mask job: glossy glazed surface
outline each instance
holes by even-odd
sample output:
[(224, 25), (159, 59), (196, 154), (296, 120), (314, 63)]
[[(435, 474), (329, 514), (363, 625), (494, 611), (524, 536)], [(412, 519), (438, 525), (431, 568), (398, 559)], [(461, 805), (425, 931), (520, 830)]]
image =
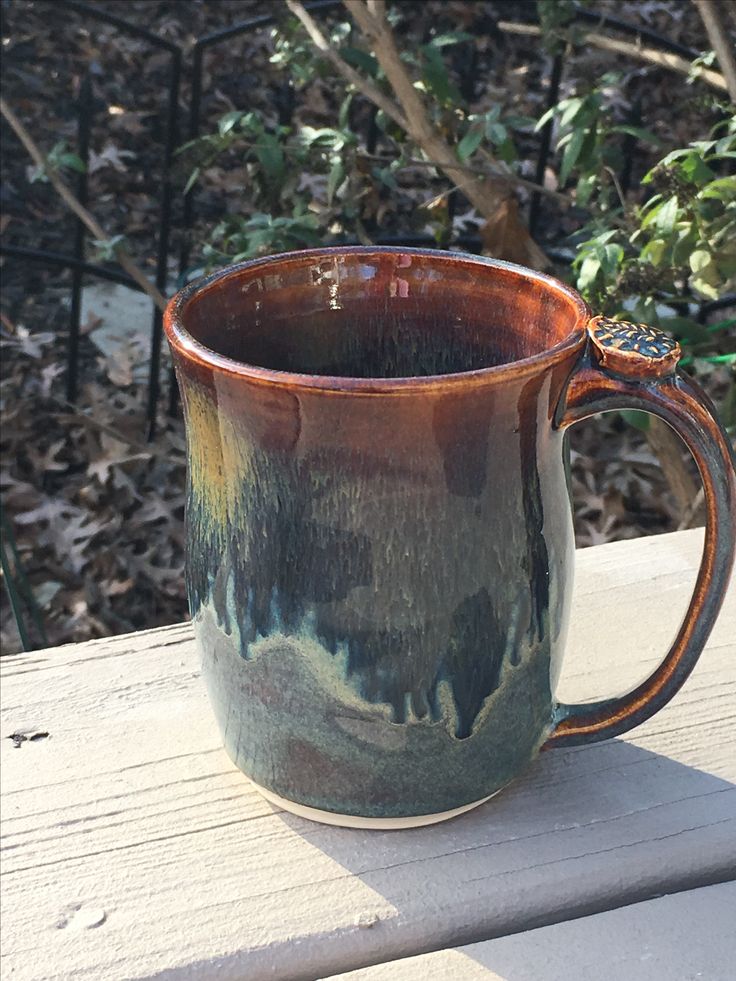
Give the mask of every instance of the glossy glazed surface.
[(345, 249), (339, 256), (308, 253), (245, 266), (180, 296), (169, 312), (169, 330), (185, 407), (189, 443), (188, 594), (208, 687), (229, 753), (248, 775), (274, 793), (312, 808), (371, 817), (398, 817), (450, 810), (495, 792), (523, 769), (552, 730), (552, 693), (564, 642), (573, 542), (560, 433), (551, 425), (561, 394), (584, 343), (585, 304), (553, 281), (503, 264), (435, 253)]

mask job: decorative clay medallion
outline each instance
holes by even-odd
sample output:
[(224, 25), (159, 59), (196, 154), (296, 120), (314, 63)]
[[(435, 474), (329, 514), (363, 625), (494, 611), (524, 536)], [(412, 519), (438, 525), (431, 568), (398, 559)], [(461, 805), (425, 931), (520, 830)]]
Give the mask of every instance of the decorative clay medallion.
[(587, 329), (599, 362), (610, 370), (625, 375), (660, 377), (673, 372), (681, 355), (680, 345), (665, 332), (657, 328), (600, 316), (590, 319)]

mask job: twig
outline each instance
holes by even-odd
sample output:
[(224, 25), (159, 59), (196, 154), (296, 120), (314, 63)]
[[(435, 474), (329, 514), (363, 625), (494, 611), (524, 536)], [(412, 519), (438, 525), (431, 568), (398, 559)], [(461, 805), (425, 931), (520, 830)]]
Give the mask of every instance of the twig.
[(698, 491), (698, 485), (690, 473), (683, 456), (683, 444), (667, 423), (657, 418), (651, 418), (646, 433), (647, 441), (660, 462), (663, 472), (683, 516), (687, 515)]
[[(0, 111), (19, 139), (35, 163), (41, 170), (70, 210), (77, 215), (94, 237), (101, 242), (108, 240), (109, 236), (95, 218), (80, 202), (55, 169), (49, 165), (47, 159), (36, 144), (28, 131), (4, 100), (0, 96)], [(159, 309), (164, 310), (167, 304), (167, 300), (158, 289), (139, 268), (125, 249), (118, 244), (113, 250), (118, 263), (153, 301)]]
[(358, 217), (355, 219), (357, 236), (361, 244), (365, 246), (371, 246), (375, 244), (373, 240), (369, 235), (361, 219)]
[(154, 456), (156, 451), (152, 448), (151, 444), (143, 444), (127, 436), (123, 433), (109, 426), (83, 411), (76, 405), (56, 396), (50, 396), (50, 399), (66, 411), (66, 418), (80, 421), (84, 426), (95, 428), (106, 433), (120, 443), (124, 443), (137, 450), (148, 458)]
[[(595, 33), (586, 33), (581, 36), (580, 43), (590, 45), (661, 66), (685, 75), (690, 75), (693, 70), (691, 62), (681, 56), (654, 48), (623, 41)], [(500, 21), (496, 24), (499, 29), (508, 33), (523, 35), (539, 36), (542, 32), (538, 25), (506, 21)], [(697, 76), (712, 87), (728, 92), (727, 80), (720, 73), (699, 67)]]
[(627, 207), (624, 193), (615, 171), (611, 167), (605, 166), (603, 169), (608, 173), (613, 183), (623, 211), (626, 212)]
[(693, 521), (703, 507), (704, 501), (704, 490), (702, 486), (697, 493), (689, 506), (682, 516), (677, 528), (678, 531), (687, 529), (693, 526)]
[(726, 83), (727, 88), (732, 102), (736, 104), (736, 58), (732, 44), (729, 40), (727, 29), (723, 23), (721, 13), (714, 0), (693, 0), (698, 10), (715, 53)]
[(481, 156), (486, 160), (494, 178), (500, 180), (506, 180), (532, 192), (537, 193), (550, 197), (567, 206), (572, 204), (571, 198), (566, 194), (546, 187), (542, 184), (538, 184), (534, 182), (513, 174), (509, 174), (494, 169), (497, 165), (493, 157), (485, 148), (481, 147), (480, 152)]

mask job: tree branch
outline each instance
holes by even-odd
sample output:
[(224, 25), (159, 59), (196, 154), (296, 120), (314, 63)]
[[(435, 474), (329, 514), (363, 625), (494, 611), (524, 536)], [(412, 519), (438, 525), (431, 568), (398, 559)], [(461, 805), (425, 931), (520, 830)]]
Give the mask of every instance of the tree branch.
[(326, 38), (311, 15), (298, 0), (286, 0), (288, 7), (301, 22), (316, 48), (332, 63), (339, 73), (369, 100), (380, 109), (403, 129), (408, 130), (408, 123), (397, 104), (382, 92), (380, 88), (363, 76), (344, 60)]
[(721, 69), (732, 102), (736, 104), (736, 56), (726, 28), (723, 22), (721, 12), (714, 0), (693, 0), (698, 10)]
[(420, 95), (401, 60), (393, 33), (385, 17), (385, 3), (381, 0), (342, 0), (346, 7), (372, 45), (374, 53), (386, 76), (406, 117), (406, 130), (411, 139), (420, 146), (429, 159), (434, 160), (442, 170), (463, 192), (480, 214), (487, 219), (495, 217), (498, 207), (508, 196), (508, 188), (500, 188), (487, 178), (479, 177), (469, 180), (454, 151), (437, 132), (428, 115)]
[[(489, 175), (488, 170), (476, 175), (459, 161), (454, 150), (439, 133), (431, 121), (421, 97), (401, 60), (392, 30), (385, 16), (385, 3), (381, 0), (343, 0), (344, 4), (368, 39), (393, 91), (395, 100), (387, 96), (371, 81), (365, 78), (344, 61), (327, 39), (309, 13), (298, 0), (286, 0), (288, 7), (302, 23), (316, 47), (356, 89), (393, 119), (421, 149), (430, 162), (446, 175), (487, 221), (494, 221), (511, 195), (510, 185), (516, 183), (529, 185), (511, 175)], [(538, 268), (549, 266), (549, 260), (521, 224), (516, 232), (520, 247), (524, 250), (527, 263)], [(534, 190), (545, 190), (533, 185)]]
[[(581, 36), (581, 44), (587, 44), (606, 50), (625, 55), (672, 70), (684, 75), (690, 75), (693, 69), (691, 62), (681, 56), (657, 49), (619, 40), (595, 33), (587, 33)], [(542, 32), (538, 25), (506, 21), (500, 21), (496, 24), (499, 29), (508, 33), (523, 35), (539, 36)], [(698, 77), (711, 86), (720, 90), (729, 91), (723, 74), (707, 69), (698, 69)]]
[[(110, 237), (89, 211), (82, 205), (69, 187), (54, 168), (49, 165), (47, 159), (36, 144), (28, 131), (4, 100), (0, 96), (0, 112), (14, 131), (20, 141), (35, 163), (43, 172), (51, 184), (70, 210), (78, 217), (97, 240), (106, 241)], [(162, 312), (167, 304), (167, 300), (137, 265), (126, 250), (118, 244), (113, 250), (118, 263), (153, 301)]]
[(683, 455), (684, 450), (682, 441), (664, 421), (658, 418), (651, 418), (646, 434), (647, 440), (659, 461), (666, 479), (679, 507), (681, 519), (691, 521), (697, 509), (696, 503), (699, 487), (689, 470)]

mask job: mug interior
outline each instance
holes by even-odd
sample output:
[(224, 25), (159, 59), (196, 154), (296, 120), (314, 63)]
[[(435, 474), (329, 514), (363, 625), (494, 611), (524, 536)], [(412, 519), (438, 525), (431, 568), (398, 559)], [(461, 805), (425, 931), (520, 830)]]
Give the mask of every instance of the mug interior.
[(235, 363), (278, 372), (360, 379), (396, 379), (455, 374), (511, 364), (546, 353), (580, 336), (587, 316), (587, 307), (577, 293), (555, 280), (521, 267), (465, 255), (419, 250), (355, 248), (294, 253), (231, 267), (184, 291), (172, 317), (172, 329), (188, 335), (208, 350)]

